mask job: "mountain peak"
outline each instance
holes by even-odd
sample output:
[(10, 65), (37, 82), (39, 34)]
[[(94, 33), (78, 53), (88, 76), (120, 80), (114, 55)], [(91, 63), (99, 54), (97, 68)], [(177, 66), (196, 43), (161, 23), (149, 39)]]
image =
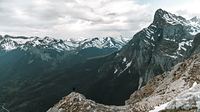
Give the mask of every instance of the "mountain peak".
[(196, 16), (190, 19), (192, 22), (200, 22), (200, 18)]
[(163, 16), (166, 15), (170, 14), (166, 11), (162, 9), (158, 9), (155, 13), (154, 18), (154, 22), (161, 20), (163, 20)]
[(168, 13), (168, 12), (160, 8), (161, 9), (158, 9), (155, 13), (155, 14), (159, 14)]
[(154, 18), (154, 22), (152, 22), (158, 24), (162, 25), (166, 23), (169, 23), (174, 25), (175, 24), (183, 24), (187, 22), (187, 20), (181, 16), (176, 16), (178, 15), (173, 14), (162, 9), (158, 9), (155, 13)]

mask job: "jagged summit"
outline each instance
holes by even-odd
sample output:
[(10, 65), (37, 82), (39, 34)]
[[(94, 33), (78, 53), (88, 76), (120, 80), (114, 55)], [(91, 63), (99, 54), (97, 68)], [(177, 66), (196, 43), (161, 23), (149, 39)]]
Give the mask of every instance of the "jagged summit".
[(188, 20), (185, 18), (181, 16), (178, 16), (176, 15), (161, 9), (159, 9), (155, 12), (153, 24), (159, 27), (160, 28), (164, 26), (173, 25), (183, 25), (181, 26), (185, 28), (184, 29), (189, 31), (190, 34), (195, 35), (199, 32), (200, 32), (200, 19), (197, 17), (193, 17), (193, 18)]
[(199, 23), (200, 22), (200, 18), (196, 16), (190, 19), (192, 22), (198, 22)]
[(179, 23), (185, 23), (187, 21), (184, 17), (175, 15), (176, 14), (173, 14), (162, 9), (158, 9), (155, 13), (154, 18), (154, 23), (159, 23), (160, 25), (160, 22), (166, 22), (174, 24), (176, 24), (176, 22)]

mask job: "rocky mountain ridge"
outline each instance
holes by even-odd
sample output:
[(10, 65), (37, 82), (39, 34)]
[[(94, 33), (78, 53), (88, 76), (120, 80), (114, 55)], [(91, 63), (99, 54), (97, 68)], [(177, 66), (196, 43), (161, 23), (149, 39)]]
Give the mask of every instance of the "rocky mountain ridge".
[[(126, 103), (125, 107), (127, 111), (140, 112), (144, 112), (152, 110), (156, 106), (163, 104), (171, 100), (177, 96), (183, 91), (187, 91), (198, 78), (199, 73), (198, 69), (199, 65), (199, 54), (191, 57), (193, 55), (199, 52), (199, 33), (195, 37), (191, 32), (194, 27), (186, 24), (187, 20), (182, 17), (172, 14), (161, 9), (158, 9), (155, 14), (153, 23), (148, 27), (137, 33), (129, 43), (118, 52), (111, 55), (107, 57), (107, 59), (112, 58), (112, 59), (102, 64), (98, 70), (98, 73), (101, 74), (101, 79), (95, 83), (93, 87), (89, 89), (91, 93), (85, 97), (101, 103), (102, 99), (106, 100), (110, 99), (110, 101), (116, 102), (116, 99), (125, 100), (127, 96), (123, 98), (121, 97), (129, 94), (134, 93)], [(71, 102), (72, 108), (77, 108), (76, 103)], [(194, 74), (196, 74), (195, 79), (187, 81)], [(191, 58), (180, 64), (184, 60), (189, 57)], [(172, 67), (178, 63), (180, 63), (173, 68)], [(84, 108), (82, 104), (80, 104), (82, 109)], [(197, 27), (195, 31), (199, 32)], [(97, 89), (101, 89), (100, 93)], [(55, 106), (57, 109), (61, 108)], [(192, 64), (196, 62), (196, 65)], [(112, 104), (111, 102), (106, 104)], [(123, 112), (123, 110), (118, 110)], [(170, 21), (173, 20), (174, 22)], [(172, 72), (165, 72), (170, 71)], [(190, 75), (183, 75), (188, 74)]]
[(183, 62), (179, 63), (175, 66), (174, 66), (172, 70), (164, 73), (155, 77), (151, 80), (143, 87), (136, 91), (131, 95), (130, 99), (126, 101), (126, 106), (108, 106), (96, 103), (94, 101), (88, 100), (82, 95), (77, 93), (72, 93), (64, 98), (57, 104), (46, 112), (75, 112), (80, 111), (89, 112), (93, 111), (98, 112), (150, 112), (169, 112), (173, 111), (182, 112), (182, 111), (187, 112), (195, 112), (200, 110), (199, 106), (200, 98), (199, 100), (200, 77), (200, 54), (196, 54)]
[[(198, 27), (194, 26), (191, 24), (189, 24), (191, 20), (187, 20), (184, 18), (163, 10), (159, 8), (155, 13), (153, 22), (146, 28), (135, 34), (131, 40), (118, 52), (106, 57), (110, 61), (107, 61), (101, 65), (97, 70), (96, 68), (97, 74), (102, 77), (99, 81), (95, 82), (94, 86), (89, 89), (89, 93), (86, 94), (86, 96), (100, 103), (111, 104), (116, 104), (113, 102), (121, 102), (115, 105), (122, 105), (124, 100), (128, 99), (129, 95), (141, 87), (145, 84), (152, 78), (157, 75), (170, 70), (174, 65), (188, 57), (190, 57), (193, 51), (190, 50), (193, 48), (193, 41), (195, 36), (192, 34), (196, 34), (199, 30)], [(196, 29), (195, 32), (191, 33), (192, 29)], [(99, 89), (102, 92), (98, 92)], [(197, 21), (197, 26), (199, 25)], [(101, 95), (104, 93), (105, 95)], [(117, 92), (122, 91), (124, 92)]]

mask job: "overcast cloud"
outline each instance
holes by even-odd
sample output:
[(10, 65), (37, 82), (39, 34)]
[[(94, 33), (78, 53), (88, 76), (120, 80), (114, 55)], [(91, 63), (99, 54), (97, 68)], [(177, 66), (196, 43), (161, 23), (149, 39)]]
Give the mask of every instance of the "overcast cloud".
[(180, 14), (187, 17), (191, 17), (195, 15), (199, 16), (199, 8), (198, 4), (200, 4), (199, 0), (178, 0), (175, 3), (174, 0), (170, 0), (166, 3), (160, 0), (0, 0), (0, 33), (3, 34), (17, 35), (34, 36), (49, 36), (57, 38), (76, 38), (80, 37), (111, 36), (121, 36), (132, 37), (134, 33), (149, 25), (152, 21), (154, 12), (158, 8), (163, 8), (177, 14)]

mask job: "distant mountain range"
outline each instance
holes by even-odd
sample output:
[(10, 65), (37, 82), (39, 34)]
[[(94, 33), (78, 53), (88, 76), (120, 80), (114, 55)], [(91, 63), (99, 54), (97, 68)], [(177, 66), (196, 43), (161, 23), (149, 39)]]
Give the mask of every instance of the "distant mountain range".
[(123, 45), (125, 45), (128, 41), (129, 40), (128, 38), (118, 37), (115, 38), (111, 37), (107, 37), (97, 38), (99, 37), (86, 39), (81, 40), (71, 39), (66, 40), (50, 38), (51, 37), (46, 37), (42, 38), (38, 37), (31, 37), (17, 36), (17, 37), (6, 35), (4, 36), (0, 36), (0, 46), (1, 50), (8, 51), (14, 50), (18, 48), (25, 50), (29, 48), (30, 47), (40, 47), (46, 49), (50, 49), (60, 51), (64, 51), (79, 50), (94, 47), (92, 48), (97, 48), (101, 49), (106, 48), (112, 48), (121, 49)]
[[(0, 58), (4, 64), (2, 63), (2, 70), (9, 61), (11, 65), (7, 65), (9, 69), (13, 64), (20, 63), (16, 61), (20, 61), (22, 63), (27, 64), (30, 66), (34, 66), (30, 68), (38, 67), (32, 64), (36, 64), (38, 60), (39, 67), (40, 66), (47, 65), (52, 67), (49, 68), (62, 67), (58, 65), (61, 65), (66, 67), (70, 67), (75, 64), (84, 62), (85, 61), (90, 58), (98, 57), (110, 54), (116, 51), (117, 51), (129, 41), (127, 39), (119, 38), (106, 37), (104, 38), (95, 38), (80, 40), (79, 41), (73, 40), (66, 40), (56, 39), (48, 37), (43, 38), (35, 37), (27, 37), (19, 36), (17, 37), (6, 35), (4, 37), (0, 36), (0, 54), (1, 52)], [(22, 65), (22, 69), (25, 65)], [(45, 70), (46, 70), (44, 66), (43, 68)], [(2, 74), (4, 73), (3, 71)]]
[(126, 41), (124, 39), (106, 38), (97, 38), (80, 41), (66, 41), (47, 38), (41, 39), (34, 37), (28, 38), (28, 40), (24, 42), (18, 41), (15, 36), (13, 39), (8, 36), (1, 37), (0, 42), (1, 49), (0, 60), (0, 70), (2, 74), (0, 80), (0, 98), (2, 103), (5, 103), (4, 107), (7, 107), (9, 110), (17, 112), (37, 112), (46, 111), (62, 97), (73, 91), (79, 92), (85, 95), (85, 96), (99, 103), (121, 105), (127, 100), (132, 93), (146, 84), (150, 79), (171, 69), (173, 66), (194, 54), (199, 53), (199, 38), (195, 37), (196, 34), (200, 32), (200, 20), (196, 17), (188, 20), (180, 16), (177, 16), (161, 9), (158, 9), (155, 14), (153, 22), (148, 27), (143, 29), (134, 35), (132, 39), (125, 45)]
[[(59, 76), (59, 72), (64, 72), (65, 70), (77, 65), (83, 63), (89, 59), (105, 56), (117, 51), (128, 42), (128, 39), (122, 38), (105, 37), (103, 38), (95, 38), (80, 40), (66, 40), (56, 39), (48, 37), (43, 38), (35, 37), (26, 37), (20, 36), (16, 37), (7, 35), (3, 36), (0, 36), (0, 96), (0, 103), (6, 106), (11, 104), (12, 105), (19, 105), (14, 102), (19, 101), (28, 97), (25, 95), (35, 91), (40, 88), (41, 85), (45, 86), (45, 83), (49, 82), (42, 82), (46, 80), (46, 79)], [(10, 103), (9, 99), (13, 99)], [(13, 106), (12, 108), (19, 110)], [(33, 89), (30, 91), (31, 87)], [(23, 101), (19, 103), (24, 103)], [(19, 109), (20, 112), (23, 111)], [(39, 95), (38, 93), (35, 94)]]

